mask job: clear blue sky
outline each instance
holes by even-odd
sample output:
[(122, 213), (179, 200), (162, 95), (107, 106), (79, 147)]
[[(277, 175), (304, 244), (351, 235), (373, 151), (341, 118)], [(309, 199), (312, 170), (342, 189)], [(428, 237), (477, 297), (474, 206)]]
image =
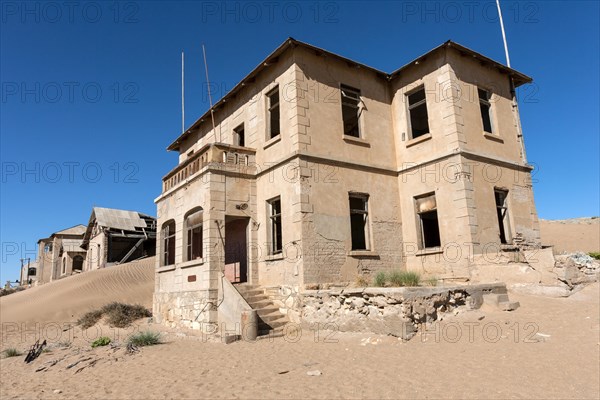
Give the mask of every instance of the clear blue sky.
[[(186, 2), (41, 2), (1, 1), (1, 113), (0, 117), (2, 177), (0, 206), (2, 254), (0, 281), (18, 278), (19, 257), (35, 257), (36, 240), (75, 224), (86, 224), (93, 205), (135, 210), (156, 215), (153, 199), (161, 192), (161, 177), (177, 164), (177, 155), (164, 150), (180, 133), (180, 52), (186, 51), (186, 126), (208, 109), (200, 44), (206, 43), (211, 79), (219, 87), (215, 97), (221, 97), (282, 42), (290, 36), (389, 72), (449, 39), (505, 63), (501, 34), (494, 1), (436, 2), (230, 2), (224, 7), (222, 1)], [(519, 90), (521, 115), (529, 161), (536, 166), (534, 190), (539, 217), (553, 219), (599, 215), (599, 3), (595, 1), (502, 1), (512, 67), (534, 78), (534, 84)]]

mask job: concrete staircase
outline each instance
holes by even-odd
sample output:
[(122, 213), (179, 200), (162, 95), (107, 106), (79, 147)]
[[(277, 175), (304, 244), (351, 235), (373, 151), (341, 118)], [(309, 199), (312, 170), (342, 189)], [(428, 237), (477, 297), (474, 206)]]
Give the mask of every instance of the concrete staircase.
[(282, 332), (284, 327), (289, 321), (286, 315), (282, 314), (277, 307), (265, 293), (265, 291), (258, 285), (244, 283), (242, 284), (234, 284), (234, 286), (250, 306), (257, 312), (258, 318), (258, 336), (262, 336)]

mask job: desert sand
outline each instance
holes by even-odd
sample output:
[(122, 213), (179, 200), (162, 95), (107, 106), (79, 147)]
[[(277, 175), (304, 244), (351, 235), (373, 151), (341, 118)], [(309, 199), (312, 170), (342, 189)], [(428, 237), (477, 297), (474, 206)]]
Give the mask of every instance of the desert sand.
[[(139, 399), (288, 398), (296, 399), (383, 398), (505, 399), (509, 398), (562, 399), (598, 399), (600, 395), (600, 290), (598, 282), (567, 298), (550, 298), (511, 294), (511, 300), (520, 301), (521, 307), (511, 312), (483, 309), (445, 316), (443, 320), (406, 342), (391, 336), (306, 329), (297, 335), (293, 329), (281, 337), (224, 344), (191, 332), (175, 332), (144, 319), (131, 328), (119, 330), (100, 324), (83, 332), (72, 323), (85, 312), (112, 301), (152, 305), (153, 264), (151, 260), (90, 272), (0, 298), (0, 321), (2, 325), (2, 350), (11, 347), (24, 351), (39, 337), (48, 339), (50, 350), (28, 365), (23, 362), (24, 356), (0, 359), (0, 399)], [(129, 334), (140, 330), (160, 331), (163, 343), (128, 354), (123, 346), (91, 349), (90, 343), (99, 336), (110, 336), (114, 343), (123, 343)]]
[(553, 245), (556, 254), (564, 252), (575, 252), (579, 251), (586, 252), (600, 252), (600, 218), (582, 218), (563, 220), (540, 220), (540, 227), (542, 243), (545, 245)]

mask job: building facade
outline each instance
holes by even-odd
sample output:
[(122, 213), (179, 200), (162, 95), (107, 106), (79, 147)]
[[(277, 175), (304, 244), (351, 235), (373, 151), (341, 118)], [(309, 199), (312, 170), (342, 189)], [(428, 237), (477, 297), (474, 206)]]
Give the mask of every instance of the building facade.
[(370, 281), (378, 271), (398, 269), (448, 281), (469, 281), (471, 266), (522, 247), (539, 246), (539, 230), (531, 183), (531, 166), (527, 163), (514, 94), (516, 88), (532, 79), (454, 42), (447, 42), (392, 73), (386, 73), (290, 38), (213, 107), (214, 129), (209, 111), (167, 148), (179, 152), (179, 164), (163, 177), (163, 191), (156, 200), (158, 236), (154, 308), (156, 319), (176, 325), (196, 327), (219, 323), (219, 306), (224, 300), (223, 280), (295, 291), (319, 285), (355, 282), (359, 277)]
[(30, 271), (22, 267), (21, 278), (21, 284), (27, 284), (30, 278), (33, 283), (44, 284), (77, 273), (82, 272), (86, 255), (86, 251), (81, 247), (85, 230), (85, 226), (81, 225), (77, 225), (54, 233), (47, 238), (40, 239), (37, 243), (38, 250), (37, 255), (37, 260), (30, 265)]

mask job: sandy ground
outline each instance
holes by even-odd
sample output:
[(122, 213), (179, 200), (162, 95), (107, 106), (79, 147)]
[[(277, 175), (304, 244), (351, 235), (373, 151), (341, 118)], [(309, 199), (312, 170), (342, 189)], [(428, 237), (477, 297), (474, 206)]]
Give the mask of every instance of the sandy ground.
[[(25, 364), (22, 357), (0, 359), (0, 399), (136, 399), (291, 398), (295, 399), (384, 398), (504, 399), (508, 398), (563, 399), (598, 399), (600, 395), (600, 288), (597, 282), (568, 298), (549, 298), (511, 294), (511, 300), (521, 301), (521, 308), (511, 312), (484, 309), (448, 316), (408, 342), (389, 336), (319, 330), (290, 331), (282, 337), (226, 345), (191, 333), (174, 332), (145, 320), (126, 330), (116, 330), (100, 324), (83, 332), (71, 324), (84, 312), (114, 300), (151, 305), (154, 267), (150, 261), (91, 272), (0, 298), (1, 350), (11, 347), (24, 351), (38, 338), (48, 339), (50, 350), (30, 364)], [(130, 333), (141, 330), (161, 331), (163, 344), (141, 348), (138, 353), (128, 354), (123, 346), (91, 349), (90, 342), (100, 336), (110, 336), (115, 344), (123, 344)], [(322, 375), (307, 375), (318, 370)]]
[(554, 245), (554, 253), (583, 251), (584, 252), (600, 252), (600, 218), (577, 218), (579, 219), (559, 220), (540, 220), (540, 224), (541, 238), (544, 245)]

